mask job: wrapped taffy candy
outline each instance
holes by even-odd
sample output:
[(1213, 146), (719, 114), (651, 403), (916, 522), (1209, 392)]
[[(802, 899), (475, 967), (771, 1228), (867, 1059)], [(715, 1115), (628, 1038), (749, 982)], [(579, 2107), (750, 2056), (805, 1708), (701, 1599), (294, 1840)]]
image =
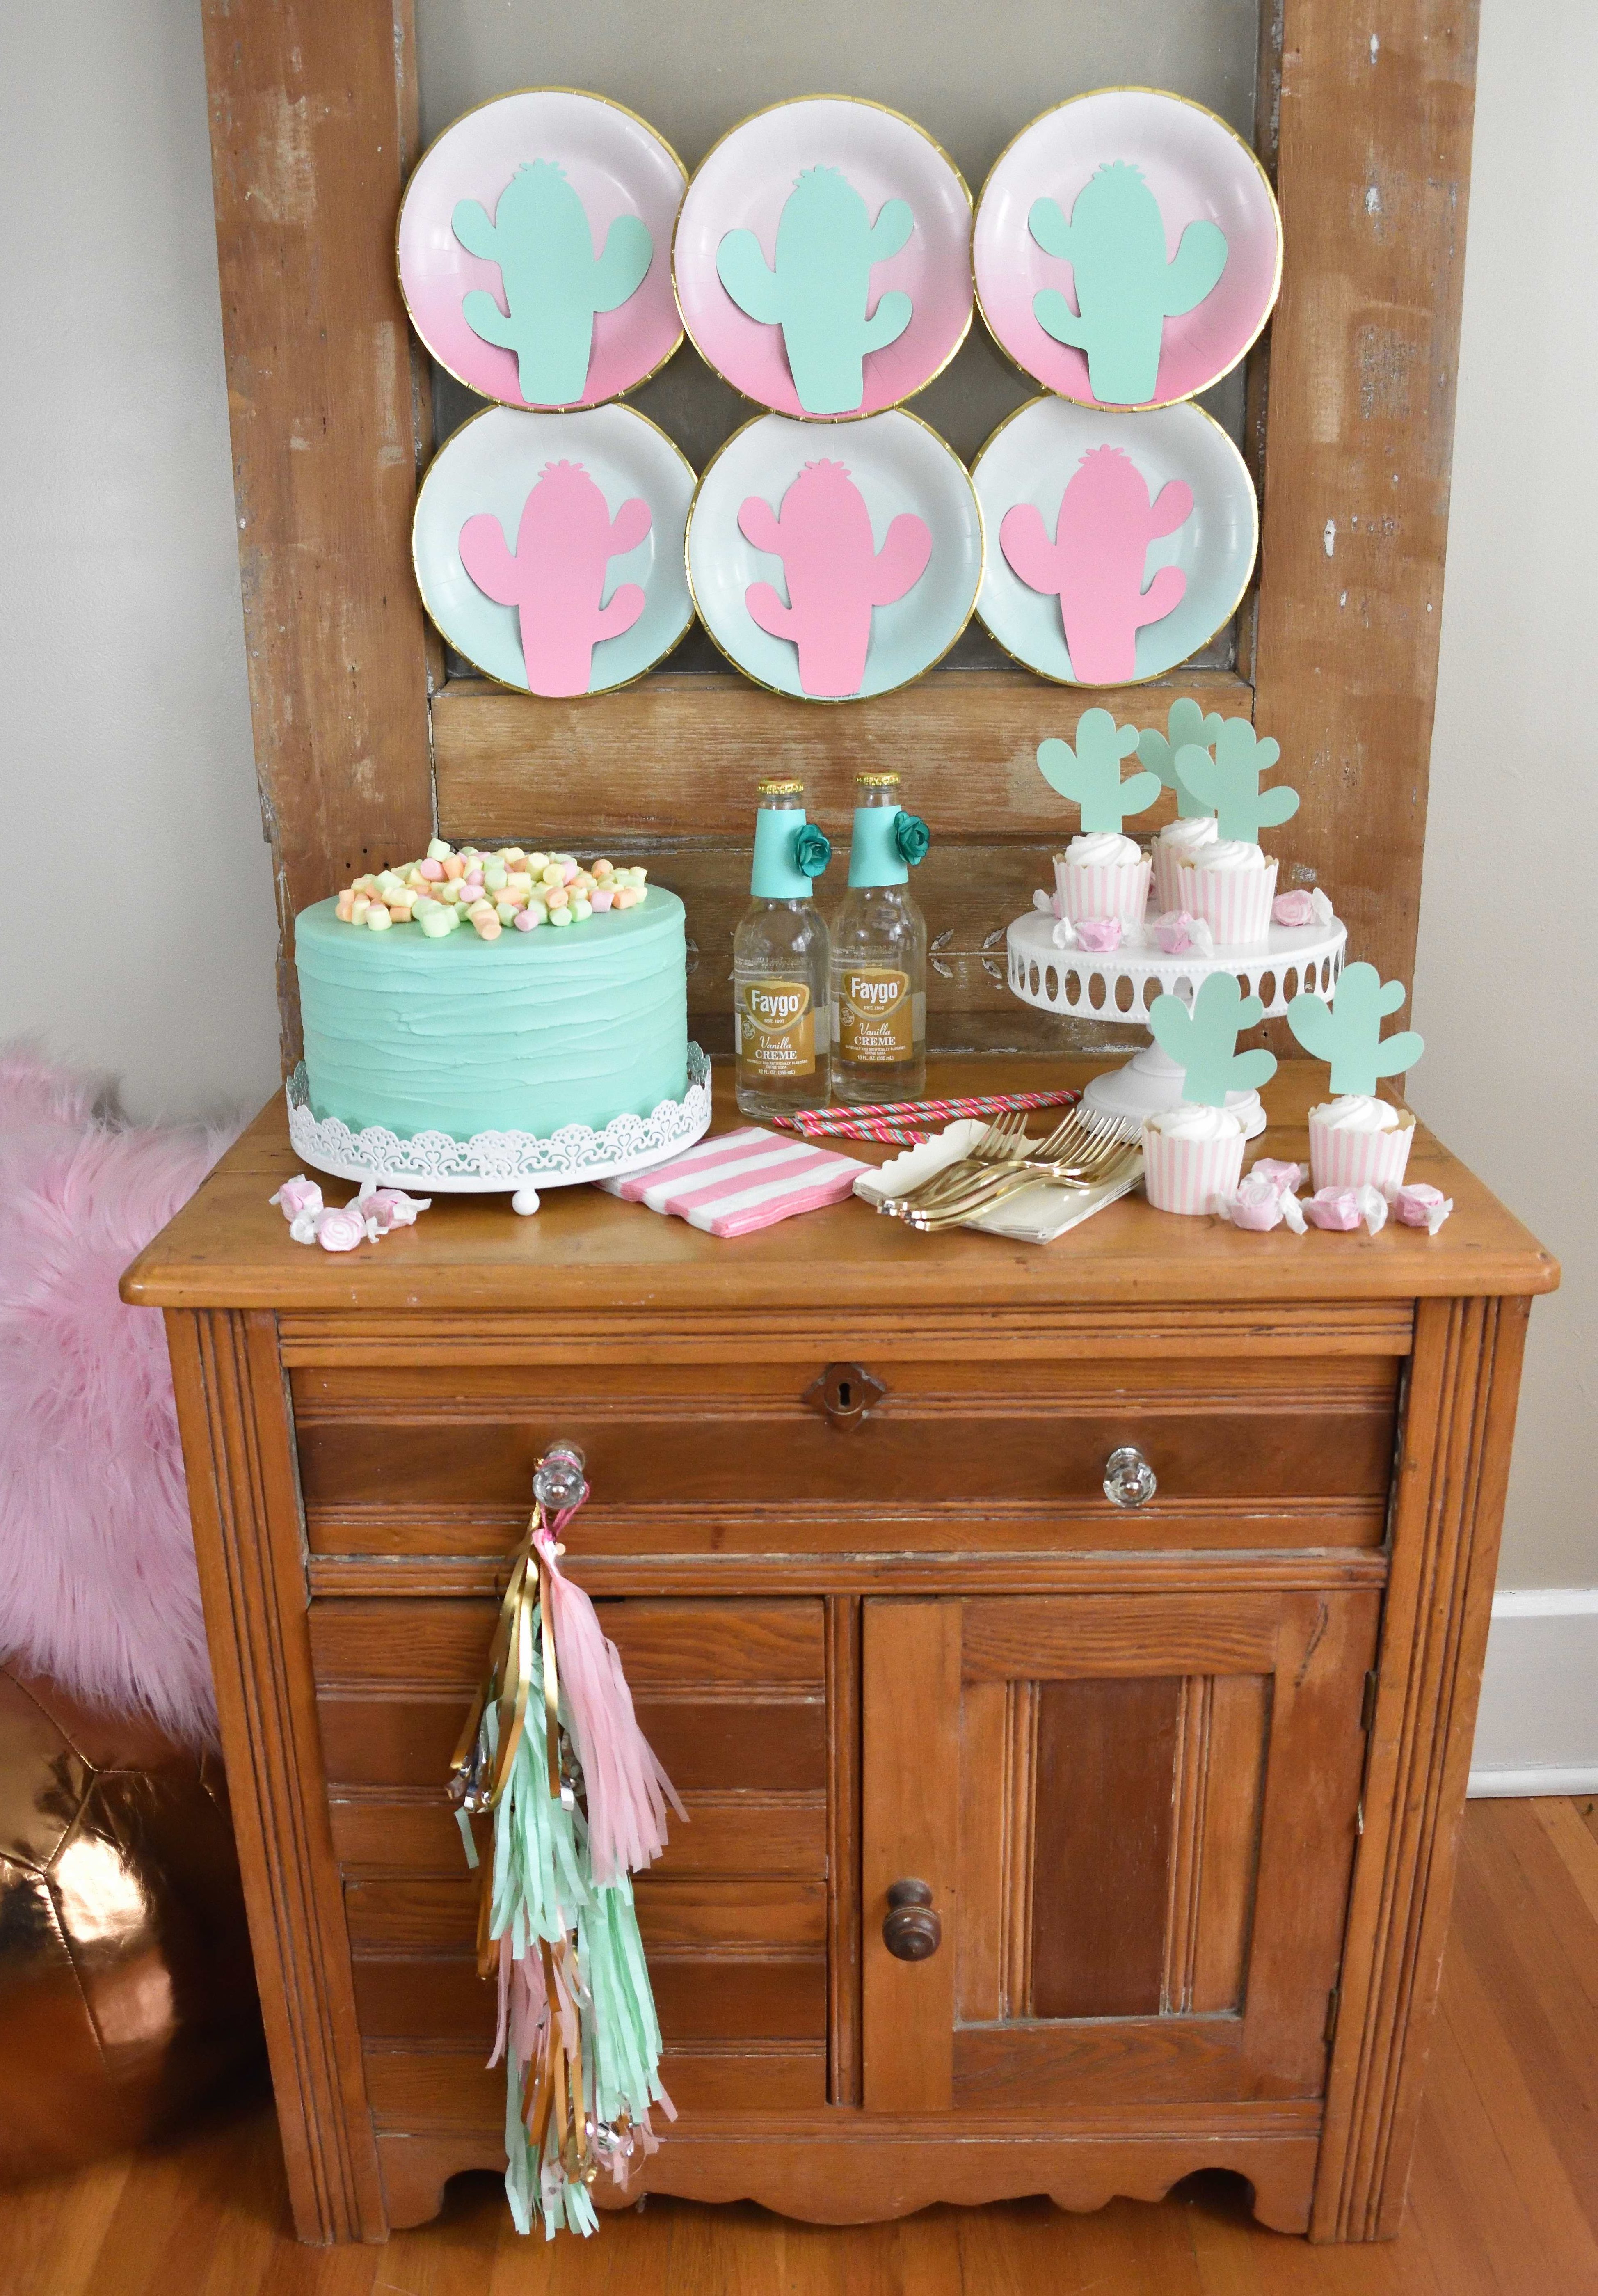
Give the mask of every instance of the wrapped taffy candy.
[(526, 932), (545, 925), (565, 929), (583, 923), (594, 914), (636, 906), (647, 898), (646, 869), (640, 865), (619, 867), (601, 857), (584, 868), (571, 854), (505, 847), (488, 852), (434, 839), (422, 859), (359, 877), (338, 897), (337, 915), (341, 922), (378, 931), (409, 924), (429, 938), (439, 939), (468, 924), (485, 940), (494, 940), (508, 927)]

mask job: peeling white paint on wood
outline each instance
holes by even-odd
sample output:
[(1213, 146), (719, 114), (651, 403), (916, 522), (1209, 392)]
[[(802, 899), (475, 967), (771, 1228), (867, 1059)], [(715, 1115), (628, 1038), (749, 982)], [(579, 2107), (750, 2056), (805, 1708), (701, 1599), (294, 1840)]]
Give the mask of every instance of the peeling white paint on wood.
[(1335, 519), (1329, 519), (1325, 523), (1323, 538), (1325, 554), (1330, 560), (1334, 554), (1337, 529)]

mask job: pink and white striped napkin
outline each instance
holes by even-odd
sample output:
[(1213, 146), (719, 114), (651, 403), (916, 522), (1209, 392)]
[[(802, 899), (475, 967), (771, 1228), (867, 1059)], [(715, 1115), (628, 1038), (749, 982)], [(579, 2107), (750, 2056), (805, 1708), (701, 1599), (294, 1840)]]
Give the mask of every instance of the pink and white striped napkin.
[(681, 1218), (717, 1237), (733, 1237), (847, 1198), (864, 1166), (859, 1160), (755, 1127), (706, 1139), (683, 1155), (631, 1177), (596, 1182), (604, 1192)]

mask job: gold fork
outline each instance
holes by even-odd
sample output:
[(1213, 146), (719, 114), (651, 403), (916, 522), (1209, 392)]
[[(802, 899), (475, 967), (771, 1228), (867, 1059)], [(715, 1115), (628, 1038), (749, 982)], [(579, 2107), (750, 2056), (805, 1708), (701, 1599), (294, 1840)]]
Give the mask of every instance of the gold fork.
[(1078, 1107), (1043, 1141), (1034, 1143), (1022, 1137), (1010, 1152), (990, 1151), (987, 1155), (964, 1159), (934, 1175), (901, 1197), (884, 1200), (878, 1208), (894, 1217), (907, 1218), (917, 1211), (932, 1210), (996, 1182), (1004, 1171), (1049, 1166), (1064, 1177), (1078, 1167), (1091, 1171), (1110, 1150), (1132, 1136), (1126, 1121)]
[(897, 1212), (898, 1208), (945, 1188), (970, 1174), (973, 1167), (1012, 1160), (1028, 1145), (1026, 1140), (1027, 1111), (1018, 1110), (995, 1118), (978, 1139), (952, 1163), (943, 1167), (899, 1197), (884, 1199), (877, 1209)]
[(930, 1208), (915, 1208), (906, 1218), (916, 1232), (931, 1233), (968, 1221), (975, 1214), (991, 1210), (1035, 1185), (1053, 1186), (1065, 1193), (1092, 1193), (1127, 1179), (1134, 1174), (1142, 1152), (1140, 1141), (1110, 1144), (1103, 1159), (1091, 1170), (1054, 1166), (1029, 1167), (1003, 1172), (987, 1187)]
[(977, 1177), (990, 1175), (995, 1168), (1061, 1158), (1094, 1142), (1108, 1121), (1074, 1106), (1049, 1136), (1037, 1143), (1027, 1139), (1025, 1111), (996, 1124), (961, 1157), (898, 1196), (883, 1199), (877, 1209), (891, 1217), (905, 1218), (910, 1207), (928, 1207), (959, 1191)]
[(1045, 1178), (1057, 1185), (1078, 1180), (1094, 1181), (1103, 1168), (1119, 1161), (1124, 1150), (1140, 1146), (1142, 1130), (1114, 1118), (1090, 1119), (1086, 1140), (1069, 1143), (1062, 1152), (1051, 1156), (1037, 1152), (1006, 1160), (1005, 1163), (967, 1173), (957, 1186), (946, 1190), (935, 1199), (917, 1197), (901, 1216), (910, 1218), (922, 1211), (943, 1210), (955, 1204), (967, 1210), (981, 1201), (1011, 1175), (1020, 1175), (1027, 1183)]

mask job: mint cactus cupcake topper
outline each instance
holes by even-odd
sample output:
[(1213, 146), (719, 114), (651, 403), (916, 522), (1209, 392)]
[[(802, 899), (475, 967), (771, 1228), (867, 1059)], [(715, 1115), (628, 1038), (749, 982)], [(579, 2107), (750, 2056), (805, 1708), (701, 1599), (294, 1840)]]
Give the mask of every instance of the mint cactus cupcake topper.
[(1412, 1029), (1381, 1039), (1381, 1019), (1397, 1011), (1405, 999), (1406, 991), (1400, 981), (1381, 982), (1376, 968), (1362, 962), (1346, 966), (1337, 983), (1330, 1006), (1316, 996), (1301, 993), (1289, 1004), (1286, 1018), (1295, 1038), (1310, 1055), (1331, 1063), (1330, 1087), (1334, 1095), (1373, 1095), (1378, 1078), (1405, 1073), (1419, 1061), (1424, 1050), (1423, 1038)]
[(1175, 790), (1180, 818), (1201, 818), (1211, 816), (1215, 808), (1197, 797), (1183, 781), (1176, 766), (1177, 752), (1191, 746), (1212, 750), (1223, 722), (1218, 713), (1204, 713), (1196, 701), (1185, 697), (1173, 703), (1168, 718), (1168, 734), (1152, 728), (1139, 731), (1138, 754), (1143, 766), (1157, 774), (1165, 788)]
[(774, 264), (768, 266), (755, 233), (745, 228), (727, 233), (717, 248), (716, 270), (729, 297), (747, 316), (764, 324), (779, 326), (799, 404), (807, 415), (832, 416), (858, 412), (864, 399), (864, 357), (897, 341), (912, 322), (913, 299), (902, 291), (883, 293), (873, 308), (871, 276), (873, 266), (901, 251), (915, 226), (913, 210), (902, 198), (886, 201), (873, 222), (864, 199), (837, 168), (817, 167), (802, 170), (783, 206), (776, 234)]
[(1228, 1093), (1255, 1091), (1276, 1071), (1276, 1057), (1263, 1047), (1239, 1054), (1234, 1051), (1238, 1034), (1263, 1020), (1264, 1005), (1257, 996), (1243, 996), (1236, 976), (1215, 972), (1203, 981), (1191, 1006), (1181, 997), (1168, 993), (1155, 999), (1149, 1011), (1149, 1027), (1158, 1045), (1184, 1070), (1183, 1098), (1205, 1106), (1225, 1107)]
[(1076, 311), (1058, 288), (1037, 292), (1032, 307), (1037, 322), (1055, 340), (1085, 352), (1094, 397), (1103, 405), (1135, 406), (1151, 400), (1157, 392), (1165, 319), (1192, 311), (1218, 284), (1229, 256), (1225, 234), (1211, 221), (1193, 220), (1184, 230), (1175, 257), (1168, 257), (1167, 232), (1159, 203), (1137, 166), (1117, 160), (1100, 167), (1075, 199), (1069, 224), (1055, 199), (1035, 200), (1028, 213), (1029, 234), (1045, 253), (1072, 264)]
[(505, 310), (486, 289), (471, 290), (460, 306), (466, 324), (481, 340), (517, 355), (520, 395), (529, 405), (552, 407), (575, 404), (584, 396), (592, 351), (594, 316), (619, 309), (641, 286), (651, 266), (654, 246), (649, 227), (637, 214), (615, 217), (597, 257), (585, 203), (557, 162), (539, 159), (519, 168), (498, 198), (493, 219), (478, 200), (461, 200), (453, 211), (453, 231), (468, 253), (499, 265)]
[(1080, 806), (1082, 831), (1120, 832), (1125, 818), (1146, 810), (1160, 796), (1161, 784), (1156, 773), (1141, 772), (1121, 780), (1119, 763), (1137, 751), (1139, 738), (1136, 727), (1117, 726), (1110, 711), (1095, 708), (1083, 712), (1077, 727), (1075, 749), (1056, 736), (1042, 742), (1036, 755), (1039, 769), (1052, 787)]
[(1195, 744), (1179, 747), (1174, 758), (1176, 777), (1202, 804), (1217, 812), (1219, 838), (1258, 842), (1261, 828), (1281, 825), (1299, 809), (1299, 793), (1284, 784), (1262, 792), (1259, 781), (1280, 759), (1280, 745), (1273, 739), (1259, 740), (1248, 718), (1225, 718), (1217, 723), (1212, 750)]

